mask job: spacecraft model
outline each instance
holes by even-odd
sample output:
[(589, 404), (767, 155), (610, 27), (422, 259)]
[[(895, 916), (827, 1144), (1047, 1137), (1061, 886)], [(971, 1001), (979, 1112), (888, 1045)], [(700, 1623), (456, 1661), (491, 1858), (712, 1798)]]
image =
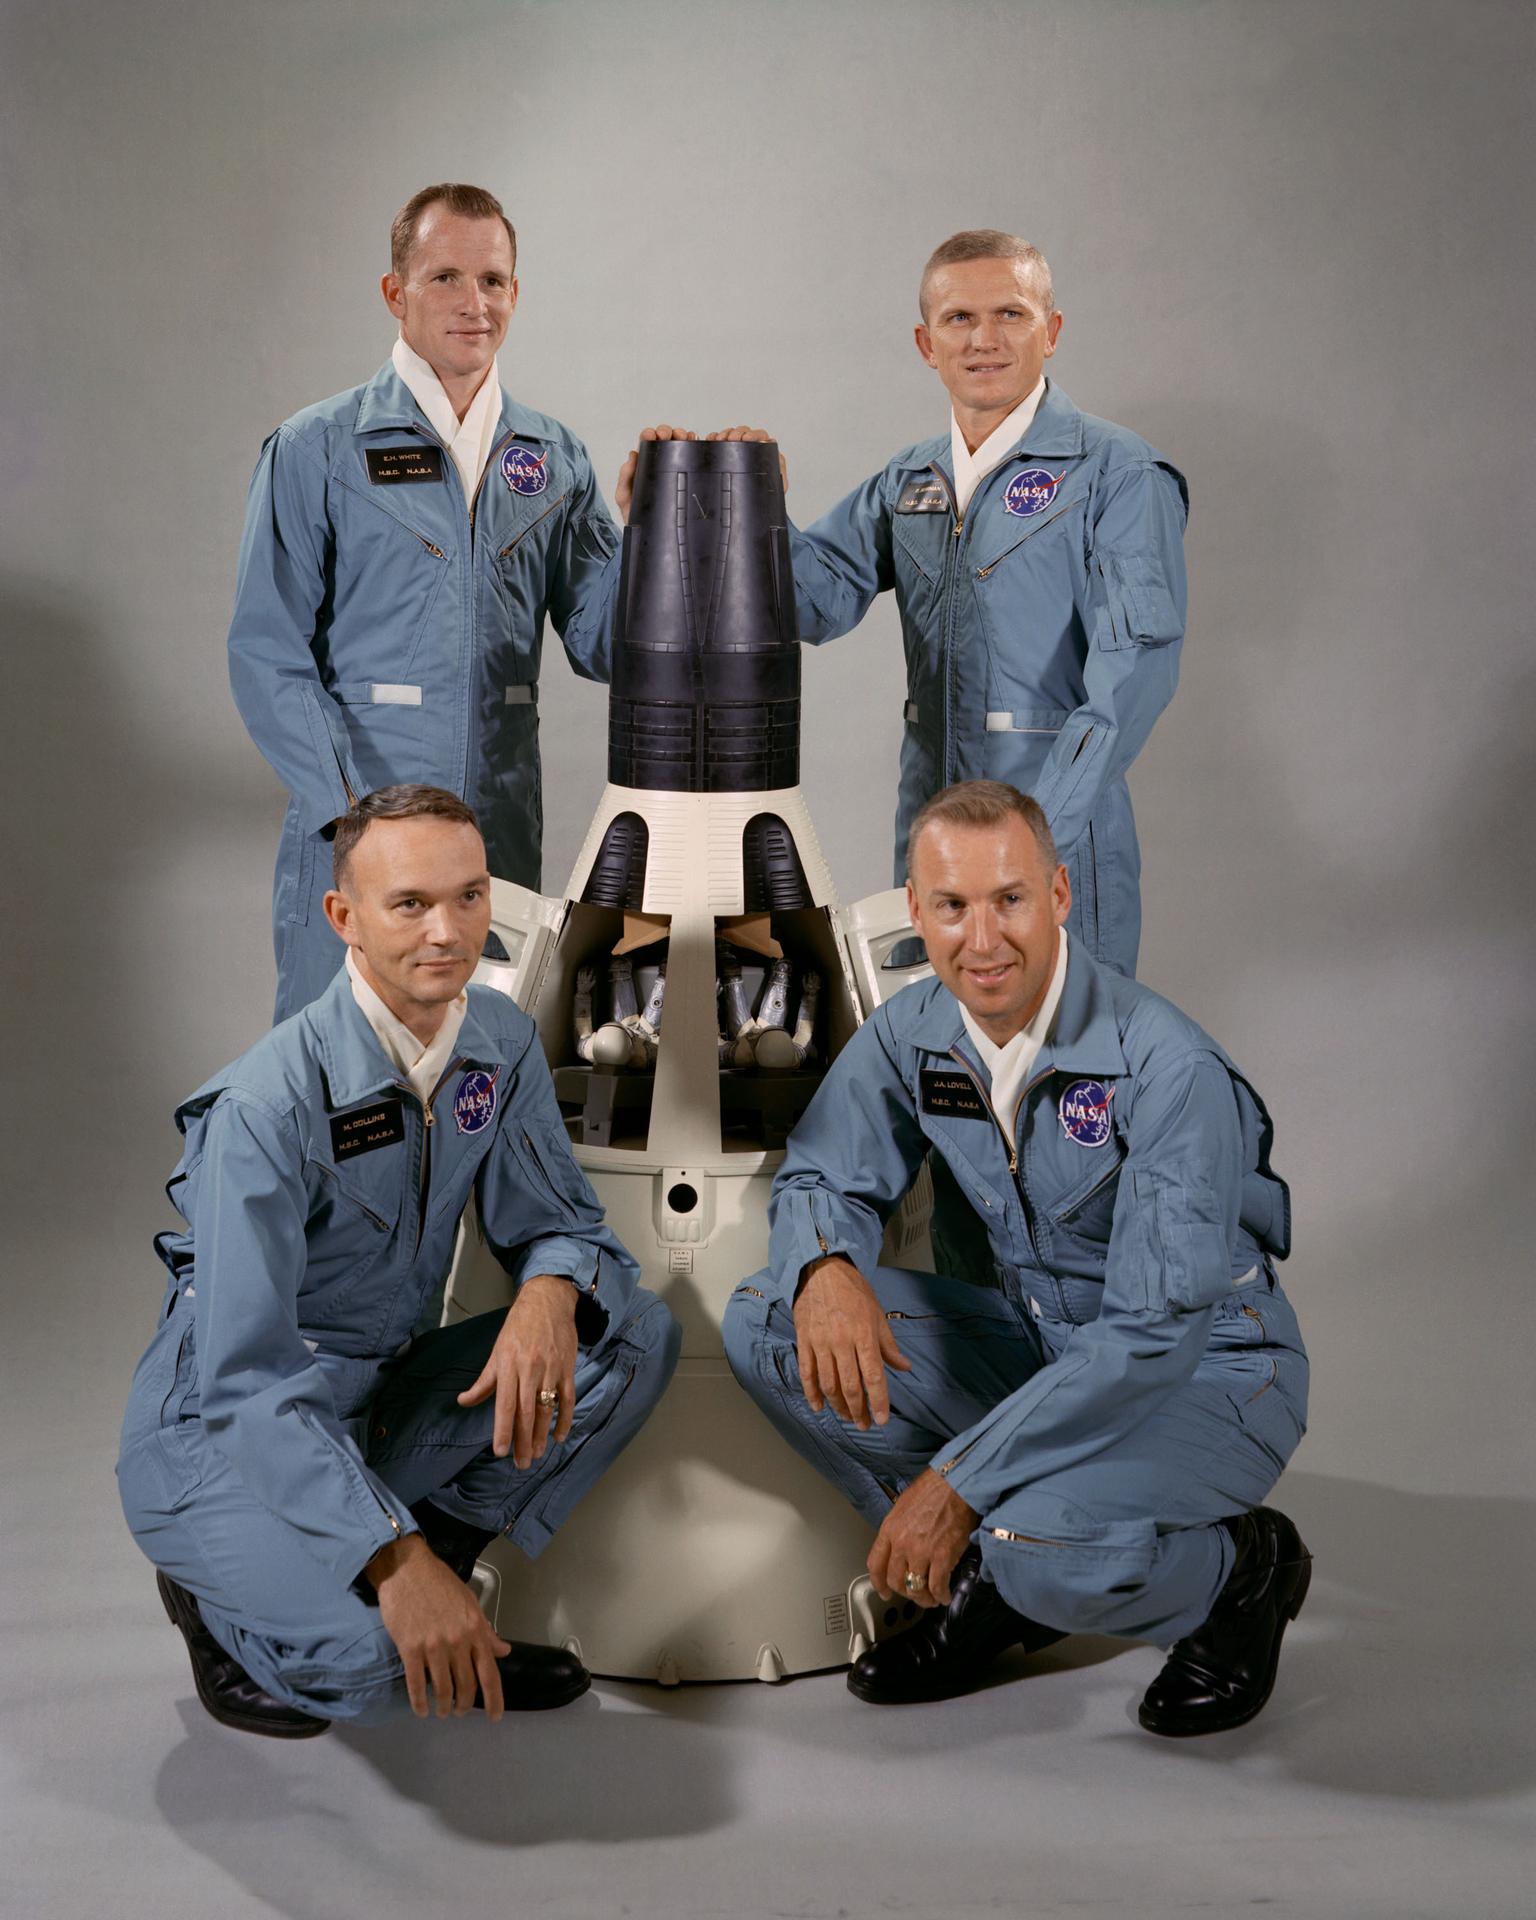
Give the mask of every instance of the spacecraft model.
[[(773, 1431), (731, 1376), (718, 1331), (731, 1292), (767, 1261), (767, 1196), (786, 1138), (830, 1061), (877, 1002), (927, 969), (882, 970), (910, 928), (901, 889), (840, 907), (799, 784), (800, 657), (778, 453), (773, 443), (667, 441), (642, 445), (623, 558), (610, 687), (609, 778), (564, 896), (553, 900), (493, 879), (493, 927), (509, 958), (483, 962), (477, 978), (511, 993), (536, 1020), (575, 1152), (617, 1232), (683, 1328), (682, 1357), (671, 1385), (647, 1425), (535, 1563), (497, 1542), (478, 1569), (483, 1601), (504, 1637), (570, 1643), (597, 1674), (667, 1682), (779, 1677), (839, 1665), (901, 1620), (875, 1596), (863, 1571), (869, 1528)], [(467, 1219), (447, 1296), (450, 1318), (506, 1304), (508, 1279)], [(890, 1225), (885, 1256), (898, 1264), (927, 1265), (926, 1209), (916, 1192)]]

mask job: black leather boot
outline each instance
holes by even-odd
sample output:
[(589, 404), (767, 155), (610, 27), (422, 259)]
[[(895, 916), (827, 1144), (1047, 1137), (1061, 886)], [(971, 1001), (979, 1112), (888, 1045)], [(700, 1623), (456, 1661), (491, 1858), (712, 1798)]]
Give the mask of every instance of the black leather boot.
[(163, 1573), (157, 1573), (157, 1586), (168, 1617), (182, 1633), (190, 1655), (197, 1694), (206, 1711), (219, 1722), (237, 1730), (275, 1738), (296, 1739), (313, 1737), (328, 1732), (330, 1721), (291, 1708), (264, 1691), (212, 1636), (203, 1620), (195, 1596)]
[(982, 1572), (980, 1548), (972, 1544), (961, 1557), (952, 1576), (950, 1605), (931, 1609), (907, 1632), (868, 1649), (850, 1668), (847, 1687), (860, 1699), (873, 1704), (901, 1704), (935, 1701), (963, 1694), (979, 1684), (992, 1662), (1007, 1649), (1020, 1644), (1032, 1653), (1057, 1642), (1066, 1636), (1034, 1622), (1010, 1607)]
[(1263, 1506), (1222, 1523), (1238, 1548), (1234, 1566), (1205, 1623), (1173, 1647), (1166, 1664), (1143, 1698), (1138, 1717), (1143, 1728), (1168, 1737), (1184, 1737), (1237, 1728), (1256, 1716), (1271, 1697), (1285, 1625), (1296, 1618), (1308, 1592), (1312, 1559), (1290, 1519)]
[[(580, 1661), (564, 1649), (537, 1643), (512, 1642), (509, 1653), (498, 1658), (505, 1708), (517, 1711), (549, 1710), (568, 1704), (589, 1690), (592, 1678)], [(438, 1507), (427, 1497), (410, 1507), (428, 1547), (467, 1585), (480, 1552), (497, 1536), (494, 1531), (478, 1528)], [(477, 1694), (476, 1706), (483, 1704)]]

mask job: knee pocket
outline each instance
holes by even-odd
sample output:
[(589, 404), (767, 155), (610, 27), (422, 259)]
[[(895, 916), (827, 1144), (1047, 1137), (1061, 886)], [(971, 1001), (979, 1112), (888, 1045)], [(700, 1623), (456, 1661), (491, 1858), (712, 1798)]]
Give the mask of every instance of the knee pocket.
[(642, 1305), (626, 1322), (618, 1337), (635, 1353), (634, 1384), (653, 1402), (659, 1398), (669, 1383), (681, 1353), (682, 1327), (659, 1298), (646, 1294)]
[(721, 1323), (721, 1335), (727, 1359), (739, 1384), (754, 1395), (762, 1382), (765, 1357), (781, 1343), (770, 1323), (770, 1313), (774, 1304), (759, 1281), (767, 1278), (759, 1275), (737, 1287), (727, 1304)]
[(1014, 1497), (985, 1517), (979, 1532), (984, 1564), (1008, 1603), (1042, 1624), (1065, 1630), (1091, 1630), (1123, 1612), (1127, 1599), (1146, 1590), (1157, 1550), (1157, 1528), (1151, 1519), (1103, 1520), (1065, 1499), (1042, 1490), (1030, 1490)]

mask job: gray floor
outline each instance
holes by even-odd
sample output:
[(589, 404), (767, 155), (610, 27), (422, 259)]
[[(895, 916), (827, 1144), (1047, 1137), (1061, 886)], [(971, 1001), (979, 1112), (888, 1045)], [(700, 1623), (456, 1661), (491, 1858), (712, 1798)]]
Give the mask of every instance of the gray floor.
[(148, 1570), (122, 1530), (110, 1471), (126, 1360), (140, 1344), (146, 1308), (139, 1235), (131, 1256), (67, 1225), (46, 1246), (22, 1250), (17, 1277), (48, 1275), (50, 1313), (13, 1314), (3, 1411), (7, 1462), (3, 1810), (8, 1913), (53, 1916), (389, 1916), (456, 1910), (556, 1916), (791, 1916), (1235, 1913), (1255, 1906), (1295, 1916), (1519, 1916), (1532, 1914), (1532, 1661), (1524, 1605), (1536, 1557), (1529, 1502), (1405, 1491), (1317, 1470), (1330, 1451), (1321, 1441), (1282, 1486), (1319, 1569), (1269, 1710), (1252, 1728), (1200, 1743), (1158, 1743), (1135, 1728), (1134, 1703), (1158, 1663), (1154, 1650), (1087, 1640), (1003, 1669), (980, 1698), (894, 1714), (859, 1707), (836, 1677), (676, 1692), (609, 1684), (555, 1717), (347, 1733), (291, 1747), (225, 1732), (198, 1708), (180, 1642), (159, 1611)]

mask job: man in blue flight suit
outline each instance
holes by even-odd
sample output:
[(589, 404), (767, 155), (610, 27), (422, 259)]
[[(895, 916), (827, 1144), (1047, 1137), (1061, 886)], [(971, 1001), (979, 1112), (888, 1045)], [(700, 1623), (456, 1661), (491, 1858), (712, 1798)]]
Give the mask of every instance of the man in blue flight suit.
[[(584, 1668), (565, 1651), (499, 1640), (466, 1585), (479, 1549), (501, 1532), (534, 1557), (647, 1416), (676, 1363), (677, 1329), (613, 1234), (571, 1153), (533, 1022), (504, 995), (467, 984), (490, 926), (485, 849), (470, 809), (446, 790), (403, 785), (365, 797), (339, 821), (326, 912), (348, 956), (328, 991), (204, 1085), (176, 1114), (187, 1144), (168, 1191), (187, 1225), (156, 1240), (169, 1274), (157, 1331), (133, 1378), (118, 1469), (124, 1511), (190, 1650), (199, 1698), (216, 1719), (251, 1732), (301, 1738), (339, 1719), (374, 1720), (402, 1708), (439, 1713), (560, 1706), (590, 1684)], [(461, 1216), (472, 1193), (482, 1231), (516, 1287), (511, 1307), (440, 1328), (442, 1294)]]
[(607, 679), (607, 607), (617, 583), (619, 541), (582, 444), (563, 425), (511, 398), (500, 386), (496, 357), (517, 301), (515, 234), (498, 201), (481, 188), (449, 183), (418, 191), (395, 218), (383, 295), (400, 328), (391, 359), (369, 382), (296, 413), (265, 441), (251, 484), (229, 644), (232, 689), (247, 729), (290, 793), (274, 878), (277, 1020), (316, 998), (341, 964), (344, 951), (321, 910), (331, 871), (325, 835), (355, 797), (397, 781), (447, 786), (475, 806), (494, 873), (536, 889), (540, 885), (542, 816), (536, 698), (545, 615), (549, 615), (577, 672)]
[[(884, 1002), (839, 1054), (791, 1140), (771, 1198), (771, 1266), (736, 1292), (725, 1317), (726, 1349), (739, 1379), (793, 1446), (836, 1483), (879, 1531), (867, 1563), (877, 1591), (911, 1595), (932, 1609), (911, 1632), (864, 1653), (849, 1675), (854, 1694), (877, 1703), (940, 1699), (968, 1690), (1006, 1647), (1037, 1649), (1075, 1630), (1152, 1640), (1173, 1649), (1139, 1708), (1142, 1726), (1165, 1736), (1221, 1731), (1251, 1719), (1270, 1697), (1284, 1626), (1301, 1608), (1311, 1561), (1290, 1520), (1261, 1504), (1304, 1431), (1308, 1366), (1295, 1320), (1272, 1267), (1289, 1247), (1289, 1193), (1269, 1165), (1271, 1126), (1262, 1102), (1225, 1053), (1185, 1015), (1069, 942), (1070, 884), (1041, 809), (1011, 787), (988, 782), (952, 786), (919, 812), (912, 831), (908, 903), (937, 975)], [(882, 1227), (929, 1151), (941, 1156), (986, 1227), (995, 1265), (995, 1289), (878, 1266)]]
[(1188, 492), (1181, 474), (1134, 433), (1082, 412), (1044, 373), (1063, 327), (1048, 266), (1039, 251), (1013, 235), (987, 230), (956, 233), (933, 253), (922, 274), (916, 347), (950, 393), (949, 431), (906, 448), (806, 531), (790, 531), (802, 639), (819, 643), (854, 628), (880, 591), (895, 591), (909, 675), (896, 821), (896, 882), (904, 879), (907, 839), (918, 808), (940, 788), (961, 779), (1000, 779), (1034, 795), (1044, 810), (1072, 881), (1071, 937), (1094, 958), (1133, 976), (1140, 933), (1139, 853), (1125, 775), (1175, 688), (1187, 600), (1182, 544)]

